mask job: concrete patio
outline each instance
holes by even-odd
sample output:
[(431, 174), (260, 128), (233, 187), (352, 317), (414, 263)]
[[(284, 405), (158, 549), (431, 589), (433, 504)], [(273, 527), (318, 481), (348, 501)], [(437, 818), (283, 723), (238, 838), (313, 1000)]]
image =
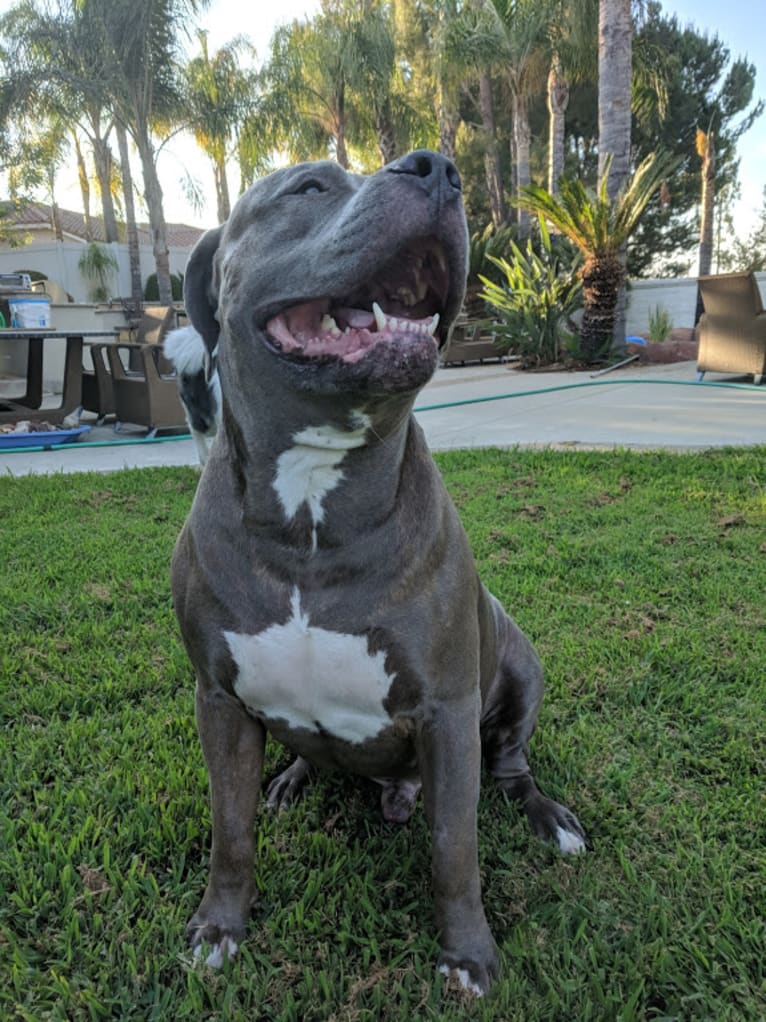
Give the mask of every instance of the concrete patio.
[[(696, 384), (694, 362), (641, 366), (633, 364), (598, 377), (589, 372), (525, 372), (497, 363), (440, 369), (416, 401), (417, 417), (433, 450), (467, 447), (506, 446), (561, 448), (570, 450), (623, 448), (675, 450), (698, 450), (712, 447), (766, 445), (766, 387), (748, 387), (749, 379), (709, 373), (703, 384)], [(196, 448), (190, 439), (169, 439), (140, 443), (141, 432), (116, 434), (111, 426), (94, 427), (79, 445), (65, 450), (0, 452), (0, 473), (19, 475), (56, 472), (111, 471), (121, 468), (197, 464)]]

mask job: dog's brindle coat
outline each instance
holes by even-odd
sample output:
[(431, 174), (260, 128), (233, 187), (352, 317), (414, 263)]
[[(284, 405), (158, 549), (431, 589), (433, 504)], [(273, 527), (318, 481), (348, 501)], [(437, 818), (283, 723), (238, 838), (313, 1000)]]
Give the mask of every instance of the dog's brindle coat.
[(254, 894), (254, 827), (267, 730), (299, 757), (269, 788), (269, 802), (283, 805), (297, 793), (310, 764), (348, 769), (382, 783), (384, 815), (399, 822), (408, 819), (421, 785), (432, 838), (433, 885), (442, 971), (455, 970), (463, 986), (481, 994), (497, 971), (497, 952), (482, 909), (477, 855), (477, 806), (482, 752), (499, 786), (521, 802), (535, 832), (570, 853), (584, 849), (584, 832), (571, 812), (540, 794), (527, 763), (527, 748), (542, 697), (542, 669), (531, 644), (481, 584), (460, 522), (411, 413), (415, 396), (431, 376), (463, 297), (467, 239), (458, 172), (447, 159), (422, 149), (367, 177), (349, 174), (332, 162), (298, 165), (260, 180), (241, 198), (227, 223), (203, 236), (191, 257), (186, 278), (186, 309), (211, 352), (217, 349), (223, 393), (223, 422), (173, 558), (173, 592), (182, 634), (197, 675), (196, 718), (210, 777), (213, 831), (209, 883), (188, 931), (194, 945), (212, 944), (211, 964), (234, 952), (246, 926)]

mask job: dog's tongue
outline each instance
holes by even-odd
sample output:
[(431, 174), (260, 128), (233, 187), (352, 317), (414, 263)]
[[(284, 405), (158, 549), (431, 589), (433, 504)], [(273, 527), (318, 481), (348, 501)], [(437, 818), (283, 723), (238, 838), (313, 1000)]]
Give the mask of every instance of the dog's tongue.
[(294, 306), (270, 320), (265, 327), (269, 336), (278, 343), (283, 352), (297, 354), (310, 358), (330, 355), (351, 363), (359, 361), (369, 349), (395, 333), (416, 331), (420, 333), (431, 324), (431, 318), (424, 321), (397, 319), (385, 316), (378, 308), (379, 322), (373, 312), (353, 307), (334, 307), (330, 314), (330, 303), (326, 300), (318, 300)]

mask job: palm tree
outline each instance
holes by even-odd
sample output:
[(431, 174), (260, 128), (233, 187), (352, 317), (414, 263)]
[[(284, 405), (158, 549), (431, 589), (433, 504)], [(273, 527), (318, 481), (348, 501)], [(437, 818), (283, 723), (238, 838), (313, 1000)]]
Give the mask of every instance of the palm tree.
[(392, 7), (383, 0), (364, 0), (362, 7), (364, 17), (354, 22), (356, 58), (349, 67), (349, 85), (354, 94), (357, 108), (361, 113), (368, 110), (371, 130), (376, 139), (382, 165), (390, 162), (407, 147), (420, 119), (409, 97), (403, 69), (397, 59), (397, 48)]
[(701, 216), (698, 275), (702, 276), (711, 273), (713, 249), (713, 233), (716, 162), (715, 139), (711, 128), (707, 133), (698, 128), (696, 134), (696, 150), (702, 162), (701, 175), (702, 182), (701, 193)]
[(200, 30), (197, 34), (202, 53), (189, 61), (184, 70), (184, 94), (189, 113), (189, 124), (198, 146), (206, 153), (212, 163), (216, 192), (218, 221), (222, 222), (229, 217), (231, 206), (226, 165), (245, 121), (251, 113), (255, 91), (255, 73), (242, 70), (239, 58), (253, 51), (243, 36), (234, 39), (211, 56), (208, 49), (207, 33)]
[[(598, 75), (599, 149), (599, 181), (606, 181), (606, 193), (610, 199), (615, 199), (627, 178), (630, 171), (632, 76), (632, 49), (633, 27), (631, 12), (631, 0), (599, 0), (599, 60)], [(613, 344), (616, 350), (624, 349), (626, 299), (623, 285), (618, 288), (613, 324), (614, 328)], [(619, 256), (624, 266), (627, 256), (624, 247)]]
[(547, 30), (550, 42), (550, 63), (548, 73), (546, 94), (549, 117), (548, 175), (548, 190), (555, 195), (559, 178), (565, 170), (565, 121), (572, 83), (597, 75), (597, 40), (598, 0), (562, 0), (550, 9), (550, 18)]
[(604, 356), (612, 344), (618, 295), (625, 281), (626, 271), (622, 253), (645, 208), (677, 162), (663, 154), (651, 154), (637, 169), (622, 191), (612, 198), (608, 194), (611, 158), (605, 159), (601, 181), (595, 193), (585, 187), (580, 180), (560, 179), (560, 193), (557, 197), (539, 186), (524, 187), (517, 201), (529, 211), (537, 214), (574, 243), (584, 257), (581, 272), (584, 307), (580, 333), (582, 355), (589, 361), (594, 361)]
[(179, 72), (179, 36), (185, 30), (186, 22), (207, 4), (207, 0), (78, 0), (93, 9), (94, 18), (101, 26), (101, 56), (110, 72), (108, 81), (104, 82), (115, 118), (132, 136), (140, 159), (144, 185), (144, 198), (148, 209), (160, 299), (163, 304), (172, 304), (167, 231), (163, 207), (163, 195), (156, 164), (159, 148), (154, 139), (154, 130), (167, 138), (173, 125), (181, 120), (183, 108)]
[[(516, 170), (516, 185), (518, 194), (531, 183), (531, 130), (529, 116), (529, 103), (537, 85), (543, 81), (549, 61), (549, 40), (547, 32), (553, 0), (489, 0), (490, 11), (494, 11), (497, 43), (497, 66), (504, 68), (510, 88), (513, 120), (513, 148)], [(526, 208), (519, 205), (519, 235), (525, 238), (529, 233), (529, 218)]]
[(348, 101), (349, 50), (353, 42), (346, 26), (337, 19), (321, 14), (311, 22), (295, 22), (278, 28), (273, 37), (271, 57), (264, 71), (267, 87), (264, 109), (292, 159), (326, 158), (330, 149), (340, 165), (348, 169), (349, 161), (346, 142), (350, 113)]
[[(19, 3), (4, 16), (0, 27), (5, 43), (6, 87), (12, 96), (13, 117), (20, 120), (43, 113), (69, 123), (72, 132), (86, 137), (92, 149), (101, 203), (106, 241), (116, 241), (118, 236), (112, 189), (113, 162), (109, 142), (111, 122), (103, 86), (104, 69), (100, 61), (100, 48), (92, 17), (92, 4), (60, 4), (57, 11), (50, 9), (40, 10), (30, 3)], [(83, 185), (88, 179), (87, 168), (81, 164), (78, 168)]]
[(599, 182), (606, 176), (608, 197), (612, 199), (617, 195), (630, 172), (632, 73), (632, 48), (633, 26), (631, 14), (631, 0), (599, 0), (599, 40), (598, 73), (599, 99)]

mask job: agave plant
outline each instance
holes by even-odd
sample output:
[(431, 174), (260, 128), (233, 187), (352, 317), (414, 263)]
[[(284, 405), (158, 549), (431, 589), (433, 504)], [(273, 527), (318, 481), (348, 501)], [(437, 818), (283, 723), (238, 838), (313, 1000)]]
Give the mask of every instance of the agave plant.
[(583, 315), (580, 331), (581, 353), (590, 361), (595, 361), (609, 350), (614, 330), (617, 299), (627, 273), (620, 253), (635, 229), (649, 201), (677, 164), (677, 160), (665, 154), (655, 153), (645, 159), (613, 201), (608, 198), (607, 187), (611, 157), (605, 163), (601, 184), (595, 192), (586, 188), (581, 181), (562, 177), (559, 182), (559, 194), (555, 197), (541, 187), (531, 186), (523, 188), (515, 203), (546, 219), (554, 229), (570, 239), (581, 252), (583, 263), (580, 273), (583, 286)]
[(578, 271), (580, 258), (578, 253), (574, 263), (561, 255), (561, 244), (554, 246), (543, 220), (539, 217), (540, 235), (539, 251), (535, 251), (532, 240), (528, 239), (524, 250), (511, 241), (508, 259), (500, 259), (490, 255), (488, 259), (499, 268), (504, 279), (499, 284), (480, 274), (484, 288), (479, 297), (492, 306), (499, 321), (496, 327), (496, 344), (501, 350), (510, 351), (537, 365), (559, 362), (571, 315), (581, 306), (581, 284)]

